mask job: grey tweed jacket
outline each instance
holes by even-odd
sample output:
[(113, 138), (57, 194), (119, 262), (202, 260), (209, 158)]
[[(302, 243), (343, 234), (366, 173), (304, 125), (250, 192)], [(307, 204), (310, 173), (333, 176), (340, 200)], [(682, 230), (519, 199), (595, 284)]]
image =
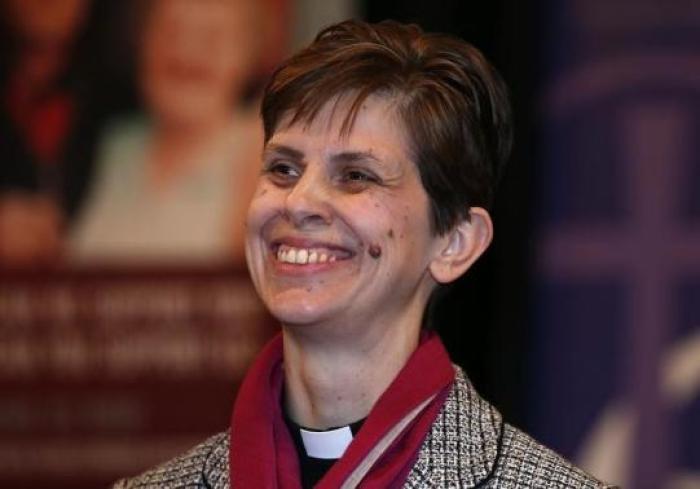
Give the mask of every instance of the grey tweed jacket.
[[(461, 370), (457, 367), (456, 380), (439, 415), (420, 449), (417, 460), (404, 485), (405, 489), (430, 488), (478, 488), (597, 489), (610, 487), (575, 467), (554, 452), (541, 445), (515, 427), (503, 422), (497, 410), (478, 395)], [(183, 455), (132, 479), (116, 482), (115, 489), (150, 488), (198, 488), (227, 489), (236, 486), (235, 473), (229, 481), (229, 437), (226, 431), (210, 438)]]

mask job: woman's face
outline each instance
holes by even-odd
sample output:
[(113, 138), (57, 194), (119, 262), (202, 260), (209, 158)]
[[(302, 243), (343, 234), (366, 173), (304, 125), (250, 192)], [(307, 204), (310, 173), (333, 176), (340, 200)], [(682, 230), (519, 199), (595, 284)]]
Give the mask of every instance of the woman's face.
[(439, 239), (431, 233), (428, 196), (423, 187), (415, 164), (411, 161), (403, 130), (388, 102), (382, 98), (370, 97), (359, 112), (352, 130), (345, 138), (339, 132), (344, 113), (340, 105), (333, 118), (332, 105), (326, 106), (309, 126), (302, 123), (287, 126), (284, 120), (266, 145), (263, 157), (263, 171), (249, 210), (246, 249), (249, 268), (258, 292), (272, 313), (284, 324), (306, 324), (347, 320), (359, 322), (394, 321), (402, 318), (420, 322), (427, 298), (434, 285), (427, 268), (438, 247)]
[(235, 100), (239, 96), (253, 69), (257, 53), (255, 38), (255, 3), (251, 0), (156, 0), (144, 33), (141, 73), (142, 87), (146, 101), (152, 111), (164, 122), (178, 124), (198, 123), (211, 117), (218, 117), (231, 111)]

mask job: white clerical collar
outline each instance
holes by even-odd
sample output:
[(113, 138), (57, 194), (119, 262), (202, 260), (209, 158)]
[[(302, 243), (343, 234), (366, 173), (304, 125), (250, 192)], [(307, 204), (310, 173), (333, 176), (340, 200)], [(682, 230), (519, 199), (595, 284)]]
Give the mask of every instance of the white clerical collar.
[(303, 444), (307, 454), (310, 457), (320, 459), (340, 459), (354, 438), (350, 426), (345, 426), (325, 431), (312, 431), (301, 428), (300, 432)]

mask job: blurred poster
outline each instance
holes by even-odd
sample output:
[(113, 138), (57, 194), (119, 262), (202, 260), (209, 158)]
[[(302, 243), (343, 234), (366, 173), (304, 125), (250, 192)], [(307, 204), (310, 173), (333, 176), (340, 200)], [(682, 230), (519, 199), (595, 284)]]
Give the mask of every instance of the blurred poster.
[(0, 487), (96, 488), (164, 461), (227, 427), (238, 383), (253, 356), (277, 329), (258, 300), (244, 266), (243, 233), (247, 203), (255, 188), (262, 148), (262, 126), (257, 114), (260, 91), (269, 72), (288, 51), (290, 0), (167, 0), (108, 2), (93, 0), (57, 0), (52, 2), (0, 1), (0, 303)]
[(532, 350), (532, 433), (537, 437), (577, 461), (597, 476), (625, 487), (645, 489), (700, 487), (700, 244), (700, 66), (700, 5), (693, 2), (618, 1), (617, 2), (543, 2), (547, 28), (542, 49), (547, 68), (542, 105), (541, 148), (538, 261), (535, 324), (537, 331)]
[(288, 48), (290, 6), (288, 0), (169, 0), (110, 2), (83, 0), (56, 0), (49, 8), (40, 2), (5, 0), (0, 6), (0, 146), (0, 266), (34, 268), (66, 263), (85, 265), (158, 265), (242, 263), (244, 217), (259, 171), (263, 127), (258, 117), (258, 100), (266, 77)]
[(158, 263), (243, 261), (242, 237), (246, 210), (259, 173), (263, 137), (257, 102), (261, 79), (269, 62), (270, 48), (265, 42), (271, 3), (252, 0), (157, 0), (134, 4), (133, 26), (135, 85), (143, 103), (143, 109), (114, 120), (102, 133), (95, 156), (95, 175), (85, 200), (66, 240), (66, 252), (71, 262)]
[(236, 388), (250, 360), (276, 330), (257, 297), (244, 270), (186, 270), (132, 272), (96, 271), (41, 273), (5, 273), (0, 284), (0, 470), (0, 487), (97, 487), (170, 458), (212, 434), (227, 429)]

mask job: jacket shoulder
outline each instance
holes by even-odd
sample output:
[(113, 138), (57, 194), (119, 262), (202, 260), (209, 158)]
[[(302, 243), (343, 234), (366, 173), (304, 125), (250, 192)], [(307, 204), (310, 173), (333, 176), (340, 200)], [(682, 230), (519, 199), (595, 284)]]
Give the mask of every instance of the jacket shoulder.
[(479, 395), (461, 370), (457, 366), (455, 381), (439, 414), (419, 451), (418, 457), (403, 486), (407, 489), (441, 488), (446, 487), (516, 489), (600, 489), (609, 487), (570, 463), (553, 451), (545, 447), (520, 430), (503, 421), (499, 412)]
[(144, 489), (167, 488), (173, 489), (186, 488), (200, 488), (223, 489), (229, 487), (228, 461), (229, 445), (229, 432), (222, 432), (213, 436), (181, 455), (135, 477), (121, 480), (114, 484), (113, 489)]
[(500, 446), (499, 455), (494, 466), (492, 481), (487, 487), (561, 489), (569, 488), (584, 489), (600, 489), (613, 487), (607, 485), (570, 463), (560, 455), (536, 441), (524, 432), (508, 424), (504, 424)]

